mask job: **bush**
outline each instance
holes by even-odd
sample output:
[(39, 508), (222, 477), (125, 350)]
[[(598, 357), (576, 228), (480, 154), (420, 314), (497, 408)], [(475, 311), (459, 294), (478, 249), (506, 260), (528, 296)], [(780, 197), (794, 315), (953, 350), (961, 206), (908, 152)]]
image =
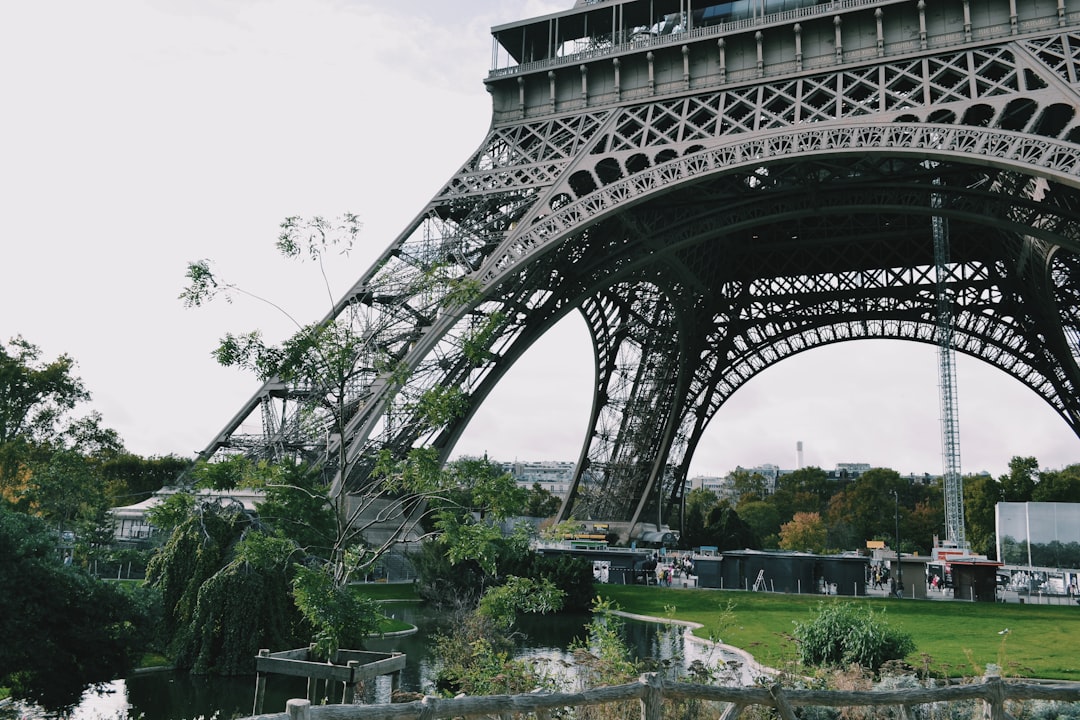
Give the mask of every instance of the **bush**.
[(795, 634), (800, 659), (805, 665), (834, 666), (855, 664), (876, 672), (888, 661), (902, 659), (915, 650), (915, 644), (909, 634), (888, 625), (884, 609), (876, 612), (871, 608), (850, 603), (820, 603), (816, 617), (807, 622), (795, 622)]

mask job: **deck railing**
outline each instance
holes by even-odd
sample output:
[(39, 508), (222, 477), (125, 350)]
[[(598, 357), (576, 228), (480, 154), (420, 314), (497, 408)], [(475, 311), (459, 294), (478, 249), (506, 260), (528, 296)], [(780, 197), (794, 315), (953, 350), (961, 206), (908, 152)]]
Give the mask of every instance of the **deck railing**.
[(837, 691), (792, 689), (779, 687), (727, 687), (667, 681), (654, 673), (642, 675), (637, 682), (570, 693), (533, 692), (529, 694), (447, 698), (428, 697), (407, 703), (368, 705), (313, 705), (306, 699), (288, 700), (286, 712), (256, 716), (262, 720), (429, 720), (484, 717), (508, 720), (516, 715), (532, 714), (539, 720), (546, 720), (562, 708), (603, 705), (636, 700), (641, 702), (641, 720), (662, 720), (665, 702), (695, 700), (727, 704), (719, 713), (718, 720), (734, 720), (746, 707), (759, 706), (774, 708), (783, 720), (797, 720), (794, 708), (802, 706), (835, 707), (897, 706), (904, 720), (910, 717), (908, 709), (918, 705), (980, 700), (985, 704), (987, 720), (1013, 720), (1005, 708), (1006, 701), (1042, 700), (1080, 703), (1080, 684), (1051, 684), (1004, 681), (998, 677), (988, 677), (977, 683), (947, 685), (942, 687), (865, 691)]

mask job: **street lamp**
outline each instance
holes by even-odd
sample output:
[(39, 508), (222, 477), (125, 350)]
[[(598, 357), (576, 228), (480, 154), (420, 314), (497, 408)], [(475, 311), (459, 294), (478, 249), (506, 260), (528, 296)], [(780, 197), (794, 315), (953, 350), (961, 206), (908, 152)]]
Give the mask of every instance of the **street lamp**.
[(897, 560), (896, 585), (895, 590), (897, 597), (902, 598), (903, 594), (902, 573), (901, 556), (898, 507), (899, 509), (898, 491), (894, 490), (892, 491), (895, 501), (895, 509), (894, 513), (895, 521), (896, 548)]

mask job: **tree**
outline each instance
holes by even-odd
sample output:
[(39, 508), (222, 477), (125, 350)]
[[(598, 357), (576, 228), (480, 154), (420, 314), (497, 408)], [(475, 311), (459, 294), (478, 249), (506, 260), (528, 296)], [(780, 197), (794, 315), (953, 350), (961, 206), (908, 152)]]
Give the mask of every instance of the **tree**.
[(41, 349), (17, 335), (6, 344), (0, 343), (0, 447), (19, 440), (34, 443), (45, 443), (53, 440), (63, 428), (67, 415), (77, 404), (90, 398), (81, 380), (73, 375), (75, 361), (65, 354), (50, 362), (41, 362)]
[(735, 497), (739, 503), (744, 499), (751, 500), (763, 500), (767, 494), (767, 484), (766, 479), (761, 473), (753, 472), (742, 468), (738, 468), (730, 475)]
[(1014, 456), (1009, 463), (1009, 473), (998, 478), (1001, 489), (1001, 502), (1028, 502), (1032, 500), (1032, 496), (1036, 483), (1039, 468), (1037, 459), (1033, 457), (1026, 457)]
[(995, 528), (995, 505), (1002, 500), (1002, 489), (1000, 484), (989, 475), (966, 476), (963, 485), (964, 511), (965, 517), (965, 536), (972, 549), (976, 552), (990, 556), (996, 555)]
[(828, 534), (827, 528), (819, 513), (796, 512), (792, 520), (780, 527), (779, 547), (786, 550), (801, 551), (819, 553), (825, 550)]
[(778, 535), (781, 527), (780, 514), (775, 505), (769, 502), (757, 500), (741, 503), (737, 511), (739, 516), (751, 527), (756, 537), (760, 538), (764, 547), (777, 547)]
[(193, 461), (173, 455), (145, 458), (131, 453), (120, 452), (103, 460), (100, 470), (106, 484), (106, 491), (113, 506), (134, 504), (149, 497), (165, 486), (172, 485), (181, 474), (190, 467)]
[(545, 489), (538, 482), (534, 482), (529, 492), (525, 507), (524, 514), (530, 517), (540, 517), (545, 518), (553, 516), (559, 509), (561, 503), (561, 499)]
[(311, 626), (301, 632), (301, 618), (290, 593), (295, 544), (265, 531), (236, 501), (190, 501), (188, 515), (175, 527), (164, 547), (149, 561), (146, 581), (160, 592), (166, 612), (164, 624), (176, 666), (199, 673), (244, 674), (251, 672), (256, 653), (263, 647), (279, 648), (300, 642), (300, 635), (313, 633)]
[(709, 513), (703, 535), (710, 542), (706, 544), (714, 545), (721, 550), (732, 549), (760, 549), (760, 540), (754, 533), (752, 528), (744, 521), (740, 517), (727, 501), (721, 501), (718, 505), (714, 506)]
[(790, 520), (796, 512), (815, 512), (824, 513), (832, 496), (837, 489), (835, 481), (829, 478), (828, 473), (819, 467), (810, 466), (782, 475), (778, 478), (776, 491), (770, 498), (778, 510), (779, 516), (779, 525)]
[[(370, 572), (402, 535), (418, 527), (436, 534), (452, 564), (474, 561), (488, 574), (497, 567), (501, 531), (493, 522), (524, 509), (528, 493), (486, 459), (469, 459), (443, 469), (439, 450), (421, 442), (467, 410), (469, 399), (460, 387), (435, 385), (395, 400), (398, 417), (408, 417), (409, 432), (417, 431), (410, 452), (389, 443), (380, 450), (374, 441), (363, 449), (355, 448), (349, 425), (365, 399), (360, 392), (376, 375), (398, 389), (408, 386), (410, 370), (382, 344), (376, 326), (388, 319), (370, 317), (361, 302), (334, 305), (325, 320), (307, 326), (295, 322), (295, 332), (279, 344), (267, 343), (259, 331), (225, 335), (213, 353), (219, 364), (251, 371), (259, 380), (301, 390), (291, 396), (300, 409), (292, 411), (304, 434), (293, 442), (305, 467), (321, 474), (318, 488), (279, 476), (263, 484), (299, 494), (286, 503), (279, 498), (275, 507), (327, 507), (332, 525), (328, 533), (314, 525), (273, 523), (278, 536), (292, 543), (291, 563), (300, 565), (293, 582), (293, 599), (326, 648), (348, 636), (363, 619), (342, 610), (341, 592), (352, 577)], [(309, 259), (321, 264), (329, 250), (349, 250), (360, 229), (358, 218), (348, 213), (339, 220), (288, 218), (282, 223), (276, 247), (288, 259)], [(197, 307), (219, 296), (243, 295), (264, 302), (293, 320), (283, 308), (218, 278), (205, 259), (188, 264), (188, 285), (180, 295), (186, 306)], [(442, 307), (468, 303), (479, 291), (474, 279), (444, 277), (444, 267), (435, 262), (414, 279), (427, 291), (440, 290)], [(242, 461), (200, 464), (191, 474), (197, 481), (217, 488), (252, 482)], [(466, 338), (466, 356), (483, 354), (483, 337)], [(398, 526), (369, 543), (374, 524), (384, 525), (390, 516)], [(183, 632), (194, 622), (186, 604), (176, 630)], [(161, 581), (170, 587), (175, 569), (159, 570)], [(343, 627), (325, 619), (353, 617), (354, 627)], [(181, 569), (188, 560), (172, 552), (170, 563)], [(214, 559), (215, 568), (234, 563), (223, 553)], [(192, 579), (179, 597), (189, 596), (196, 581)], [(218, 604), (229, 602), (224, 595), (217, 595)], [(197, 581), (210, 582), (209, 574)]]
[(1071, 465), (1059, 471), (1045, 471), (1040, 473), (1039, 480), (1032, 492), (1032, 502), (1057, 502), (1080, 503), (1080, 465)]
[[(900, 509), (903, 517), (905, 506), (910, 507), (910, 498), (915, 491), (896, 471), (884, 468), (874, 468), (862, 474), (850, 485), (833, 496), (829, 503), (827, 519), (830, 528), (850, 527), (850, 535), (844, 538), (846, 544), (862, 544), (868, 539), (893, 537), (895, 533), (895, 519), (894, 512), (897, 501), (892, 493), (898, 493)], [(830, 541), (830, 545), (840, 545)]]
[(14, 697), (32, 701), (52, 711), (63, 710), (78, 702), (85, 688), (121, 677), (133, 667), (137, 654), (145, 648), (145, 618), (133, 600), (114, 587), (60, 562), (55, 535), (39, 518), (11, 511), (0, 504), (0, 588), (0, 638), (0, 686), (9, 687)]
[(932, 541), (935, 534), (939, 534), (944, 526), (944, 517), (943, 496), (938, 493), (936, 502), (928, 499), (918, 501), (912, 511), (907, 515), (902, 527), (902, 543), (906, 551), (910, 549), (926, 555), (930, 554), (933, 545)]
[(717, 495), (712, 491), (702, 488), (695, 488), (686, 493), (684, 523), (680, 535), (680, 546), (687, 548), (699, 547), (710, 543), (704, 532), (707, 522), (708, 513), (719, 501)]
[(75, 361), (65, 354), (52, 361), (42, 361), (41, 350), (18, 335), (5, 344), (0, 342), (0, 492), (11, 501), (20, 499), (23, 484), (29, 475), (28, 464), (35, 458), (35, 452), (56, 442), (71, 427), (70, 410), (90, 397), (81, 380), (73, 374)]

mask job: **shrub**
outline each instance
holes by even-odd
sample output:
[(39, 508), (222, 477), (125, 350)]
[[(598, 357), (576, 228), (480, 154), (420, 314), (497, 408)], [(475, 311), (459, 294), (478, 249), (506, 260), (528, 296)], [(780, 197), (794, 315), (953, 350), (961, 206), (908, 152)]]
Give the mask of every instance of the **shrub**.
[(903, 659), (916, 648), (909, 634), (888, 625), (883, 608), (876, 613), (872, 608), (848, 603), (820, 603), (815, 617), (808, 621), (795, 623), (795, 634), (800, 659), (804, 664), (834, 666), (855, 664), (877, 672), (886, 661)]

